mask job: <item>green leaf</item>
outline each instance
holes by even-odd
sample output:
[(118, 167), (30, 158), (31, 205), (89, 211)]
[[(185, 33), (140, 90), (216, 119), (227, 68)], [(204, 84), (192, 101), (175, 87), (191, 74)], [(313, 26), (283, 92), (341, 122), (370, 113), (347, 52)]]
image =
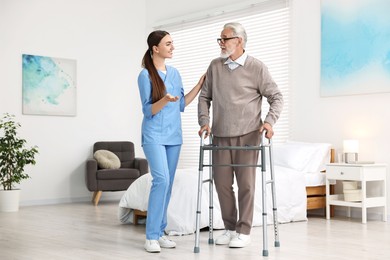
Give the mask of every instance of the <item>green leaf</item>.
[(23, 180), (31, 177), (23, 171), (26, 165), (36, 165), (35, 156), (38, 152), (38, 147), (36, 146), (26, 148), (27, 141), (19, 137), (17, 131), (21, 126), (21, 124), (15, 121), (15, 116), (5, 113), (0, 121), (0, 185), (6, 190), (11, 190), (15, 184), (19, 184)]

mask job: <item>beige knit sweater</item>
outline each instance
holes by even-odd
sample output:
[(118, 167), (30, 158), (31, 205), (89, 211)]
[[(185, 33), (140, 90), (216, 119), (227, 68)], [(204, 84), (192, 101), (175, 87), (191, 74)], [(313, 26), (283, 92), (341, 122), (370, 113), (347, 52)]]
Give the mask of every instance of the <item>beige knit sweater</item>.
[[(274, 125), (279, 117), (283, 107), (283, 97), (279, 89), (273, 80), (266, 66), (260, 61), (249, 55), (243, 65), (231, 71), (225, 63), (226, 59), (222, 58), (217, 58), (212, 61), (207, 71), (205, 81), (198, 99), (198, 120), (200, 127), (209, 124), (212, 128), (213, 135), (220, 137), (233, 137), (243, 135), (259, 129), (263, 123), (261, 117), (262, 103), (263, 97), (266, 97), (270, 107), (269, 111), (264, 120), (267, 123)], [(212, 125), (210, 125), (210, 105), (212, 105)]]

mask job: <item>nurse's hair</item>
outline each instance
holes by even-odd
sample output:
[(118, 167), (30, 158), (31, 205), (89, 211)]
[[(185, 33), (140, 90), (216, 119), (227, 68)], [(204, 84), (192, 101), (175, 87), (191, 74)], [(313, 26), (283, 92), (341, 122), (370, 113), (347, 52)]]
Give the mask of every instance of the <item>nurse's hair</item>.
[(142, 66), (148, 71), (151, 82), (152, 88), (152, 101), (153, 103), (163, 98), (166, 94), (166, 89), (165, 85), (163, 81), (159, 75), (157, 70), (153, 62), (153, 46), (158, 46), (162, 38), (169, 34), (168, 32), (159, 30), (157, 30), (150, 33), (147, 39), (148, 48), (143, 57), (142, 62)]
[(247, 36), (246, 32), (244, 28), (240, 23), (236, 22), (231, 22), (224, 25), (223, 29), (231, 29), (233, 32), (234, 36), (240, 37), (242, 40), (242, 45), (244, 49), (245, 49), (247, 41)]

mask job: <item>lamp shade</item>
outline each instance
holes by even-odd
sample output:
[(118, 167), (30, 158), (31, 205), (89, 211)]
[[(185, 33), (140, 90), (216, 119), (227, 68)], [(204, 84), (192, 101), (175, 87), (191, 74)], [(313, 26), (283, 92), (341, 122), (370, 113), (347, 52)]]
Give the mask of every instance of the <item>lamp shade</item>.
[(344, 140), (343, 143), (343, 149), (344, 153), (358, 153), (359, 151), (359, 144), (358, 140)]

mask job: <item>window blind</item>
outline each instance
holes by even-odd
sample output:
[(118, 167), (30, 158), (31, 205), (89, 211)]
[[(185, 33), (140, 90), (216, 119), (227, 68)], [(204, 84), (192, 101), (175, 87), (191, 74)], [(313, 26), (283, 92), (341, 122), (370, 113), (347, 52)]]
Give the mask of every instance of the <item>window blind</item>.
[[(219, 56), (220, 50), (216, 40), (220, 35), (223, 25), (228, 22), (240, 22), (247, 31), (248, 39), (245, 51), (250, 55), (262, 61), (268, 68), (273, 78), (283, 93), (284, 101), (283, 112), (274, 127), (275, 133), (272, 143), (283, 143), (289, 138), (289, 108), (290, 102), (289, 97), (290, 57), (290, 10), (288, 0), (268, 0), (255, 5), (253, 4), (239, 10), (223, 12), (219, 15), (212, 16), (206, 15), (197, 19), (181, 20), (167, 24), (158, 26), (154, 28), (165, 30), (171, 34), (175, 48), (173, 58), (167, 61), (168, 64), (177, 68), (182, 77), (185, 93), (191, 90), (196, 84), (201, 76), (207, 69), (211, 60)], [(182, 114), (183, 144), (178, 168), (196, 167), (199, 163), (199, 153), (200, 139), (198, 135), (199, 128), (197, 114), (197, 97), (185, 110)], [(262, 118), (264, 119), (268, 111), (268, 103), (264, 99), (263, 104)]]

